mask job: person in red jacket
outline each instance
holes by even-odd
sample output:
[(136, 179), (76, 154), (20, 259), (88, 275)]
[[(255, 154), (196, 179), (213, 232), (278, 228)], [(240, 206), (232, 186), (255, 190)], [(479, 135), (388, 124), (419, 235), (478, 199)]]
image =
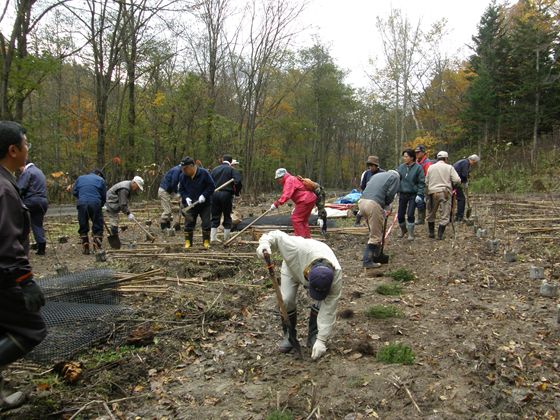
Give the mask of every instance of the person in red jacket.
[(275, 173), (276, 182), (283, 186), (283, 192), (280, 198), (271, 205), (270, 209), (273, 210), (282, 205), (290, 199), (294, 202), (295, 208), (291, 216), (292, 223), (294, 231), (294, 235), (306, 238), (311, 238), (310, 230), (308, 220), (316, 202), (316, 194), (312, 191), (306, 189), (302, 181), (295, 176), (291, 175), (285, 168), (278, 168)]
[[(428, 158), (426, 147), (420, 143), (415, 149), (416, 161), (422, 168), (424, 172), (424, 176), (426, 177), (429, 168), (434, 162)], [(416, 207), (418, 211), (418, 216), (415, 225), (421, 225), (425, 223), (426, 213), (426, 202), (422, 202), (418, 204), (417, 203)]]

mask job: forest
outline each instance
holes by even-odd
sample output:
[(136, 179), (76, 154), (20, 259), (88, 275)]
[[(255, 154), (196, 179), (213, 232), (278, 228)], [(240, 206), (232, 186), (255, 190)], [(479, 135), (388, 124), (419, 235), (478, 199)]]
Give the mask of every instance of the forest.
[[(521, 0), (507, 5), (491, 1), (484, 12), (470, 43), (469, 57), (451, 56), (442, 46), (451, 29), (444, 18), (428, 25), (410, 20), (405, 10), (393, 9), (389, 15), (371, 19), (383, 46), (379, 59), (371, 62), (369, 89), (355, 89), (344, 80), (348, 70), (340, 67), (320, 38), (306, 48), (296, 48), (295, 39), (307, 29), (300, 19), (305, 3), (288, 0), (137, 0), (8, 0), (0, 15), (0, 119), (23, 122), (33, 147), (30, 158), (51, 176), (50, 184), (73, 178), (95, 167), (104, 168), (111, 182), (140, 173), (154, 185), (150, 192), (155, 196), (160, 175), (186, 155), (199, 159), (205, 167), (213, 167), (223, 153), (231, 153), (241, 164), (247, 190), (255, 193), (273, 188), (273, 170), (280, 166), (314, 179), (327, 187), (348, 189), (355, 185), (369, 154), (380, 155), (381, 167), (394, 168), (404, 147), (424, 143), (434, 156), (439, 149), (448, 150), (453, 161), (472, 153), (481, 154), (486, 170), (508, 169), (514, 163), (522, 165), (514, 170), (527, 175), (542, 174), (542, 158), (551, 160), (550, 147), (558, 143), (560, 103), (560, 38), (559, 3), (552, 0)], [(493, 178), (487, 188), (508, 191), (510, 182)]]

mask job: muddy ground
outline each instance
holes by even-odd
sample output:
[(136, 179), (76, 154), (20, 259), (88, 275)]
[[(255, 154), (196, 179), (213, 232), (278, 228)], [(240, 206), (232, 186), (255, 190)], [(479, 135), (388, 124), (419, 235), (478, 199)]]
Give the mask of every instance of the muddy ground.
[[(488, 237), (478, 238), (472, 225), (457, 224), (455, 240), (449, 228), (444, 241), (428, 239), (425, 226), (417, 228), (417, 239), (412, 242), (397, 238), (396, 226), (390, 235), (386, 250), (391, 257), (388, 265), (365, 275), (360, 262), (366, 234), (330, 233), (326, 240), (338, 257), (344, 271), (344, 287), (339, 306), (339, 316), (325, 356), (317, 362), (310, 361), (310, 350), (304, 347), (304, 360), (275, 352), (280, 335), (280, 322), (264, 264), (254, 256), (233, 267), (141, 257), (95, 262), (95, 257), (81, 255), (72, 218), (48, 218), (51, 242), (64, 235), (70, 236), (69, 243), (49, 245), (47, 258), (32, 256), (34, 271), (40, 275), (53, 274), (58, 259), (73, 271), (96, 266), (109, 266), (124, 272), (140, 272), (161, 266), (169, 276), (202, 278), (207, 283), (187, 285), (164, 284), (170, 292), (163, 294), (137, 292), (123, 297), (123, 303), (136, 308), (137, 324), (156, 332), (153, 344), (138, 347), (101, 344), (73, 358), (84, 363), (84, 374), (76, 384), (68, 385), (47, 366), (19, 365), (6, 371), (10, 386), (31, 389), (31, 401), (22, 408), (3, 414), (8, 418), (82, 418), (227, 418), (244, 419), (283, 418), (333, 418), (558, 418), (560, 414), (560, 325), (557, 320), (559, 299), (539, 296), (540, 281), (528, 278), (531, 265), (545, 267), (545, 276), (557, 278), (552, 269), (559, 250), (557, 232), (560, 213), (548, 197), (499, 197), (473, 198), (474, 215)], [(413, 365), (385, 364), (376, 360), (376, 351), (387, 343), (408, 344), (416, 356)], [(384, 296), (376, 293), (376, 286), (393, 281), (387, 274), (402, 267), (415, 274), (415, 280), (404, 283), (401, 296)], [(403, 317), (375, 320), (365, 315), (369, 307), (380, 304), (398, 307)], [(308, 298), (299, 291), (299, 336), (305, 344)], [(141, 250), (144, 235), (131, 225), (122, 235), (124, 244), (135, 240)], [(157, 222), (157, 203), (151, 203), (139, 217)], [(239, 204), (242, 213), (259, 215), (263, 208)], [(235, 252), (254, 252), (256, 244), (235, 244)], [(159, 235), (158, 242), (180, 243), (182, 238)], [(506, 263), (503, 253), (513, 249), (518, 260)], [(491, 250), (488, 240), (499, 239), (498, 251)], [(339, 221), (338, 226), (351, 226), (354, 220)], [(223, 251), (222, 245), (215, 245), (208, 253)]]

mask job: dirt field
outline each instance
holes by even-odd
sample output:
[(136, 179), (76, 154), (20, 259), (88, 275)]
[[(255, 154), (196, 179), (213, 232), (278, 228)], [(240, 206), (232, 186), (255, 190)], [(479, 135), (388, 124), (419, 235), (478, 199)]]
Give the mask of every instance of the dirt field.
[[(168, 293), (132, 292), (122, 300), (137, 309), (138, 324), (155, 332), (154, 343), (142, 347), (102, 345), (75, 357), (86, 366), (81, 381), (71, 386), (46, 367), (17, 366), (6, 373), (11, 386), (18, 387), (31, 383), (31, 401), (24, 407), (4, 414), (9, 418), (69, 418), (79, 410), (78, 418), (233, 418), (238, 419), (307, 418), (558, 418), (560, 414), (560, 327), (557, 306), (560, 299), (539, 296), (540, 281), (528, 278), (531, 265), (545, 267), (545, 276), (558, 278), (551, 268), (559, 254), (558, 233), (560, 213), (546, 197), (477, 197), (473, 207), (478, 226), (487, 229), (485, 238), (476, 237), (473, 225), (457, 224), (455, 240), (449, 227), (444, 241), (428, 239), (425, 226), (417, 226), (417, 239), (413, 242), (397, 238), (395, 225), (385, 251), (391, 256), (390, 263), (366, 276), (361, 267), (361, 257), (367, 234), (330, 233), (326, 240), (338, 257), (344, 272), (344, 285), (338, 317), (325, 357), (314, 363), (305, 345), (303, 361), (275, 351), (281, 333), (280, 321), (264, 264), (255, 257), (245, 258), (237, 267), (132, 256), (97, 264), (93, 256), (81, 256), (75, 226), (69, 218), (48, 219), (52, 240), (63, 234), (70, 236), (68, 244), (56, 244), (56, 256), (73, 271), (95, 266), (109, 266), (124, 272), (140, 272), (153, 268), (163, 268), (168, 276), (203, 279), (204, 283), (183, 284), (165, 283)], [(376, 360), (376, 351), (388, 343), (408, 344), (416, 356), (413, 365), (385, 364)], [(384, 297), (375, 291), (380, 284), (393, 282), (388, 273), (404, 267), (416, 276), (413, 281), (403, 282), (401, 295)], [(52, 274), (57, 260), (51, 247), (46, 258), (32, 256), (33, 270), (41, 275)], [(380, 304), (397, 307), (403, 316), (376, 320), (365, 315), (368, 308)], [(303, 346), (307, 335), (308, 298), (300, 290), (298, 332)], [(144, 235), (131, 225), (122, 235), (124, 244), (135, 239), (140, 254)], [(233, 245), (235, 252), (255, 253), (256, 244)], [(505, 262), (504, 250), (515, 250), (517, 262)], [(179, 245), (182, 237), (158, 237), (157, 244), (166, 241)], [(156, 208), (141, 215), (158, 224)], [(489, 239), (500, 239), (497, 252), (490, 250)], [(259, 208), (242, 207), (242, 213), (260, 214)], [(225, 251), (218, 244), (207, 253)], [(351, 226), (353, 220), (348, 219), (337, 226)]]

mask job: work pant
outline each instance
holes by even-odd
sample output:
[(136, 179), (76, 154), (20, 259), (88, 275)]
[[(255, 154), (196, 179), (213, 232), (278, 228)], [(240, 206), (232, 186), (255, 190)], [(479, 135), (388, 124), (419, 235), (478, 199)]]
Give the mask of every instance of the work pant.
[(173, 219), (171, 201), (173, 195), (169, 193), (164, 189), (160, 187), (158, 190), (158, 197), (161, 201), (161, 205), (163, 210), (160, 220), (161, 223), (171, 222)]
[(48, 207), (48, 201), (44, 198), (37, 197), (33, 197), (28, 199), (24, 200), (24, 203), (28, 208), (30, 212), (31, 223), (31, 227), (36, 243), (46, 243), (45, 231), (43, 225), (44, 217), (47, 211)]
[(315, 206), (315, 201), (309, 203), (300, 203), (296, 204), (295, 208), (291, 216), (291, 219), (294, 231), (294, 236), (300, 236), (306, 238), (311, 238), (310, 230), (309, 225), (309, 217), (312, 211)]
[(428, 200), (427, 206), (428, 212), (428, 223), (435, 223), (439, 209), (439, 225), (445, 226), (449, 223), (450, 219), (451, 205), (451, 193), (448, 191), (439, 192), (430, 194)]
[(231, 229), (232, 225), (232, 219), (231, 215), (233, 206), (233, 193), (226, 191), (217, 191), (212, 196), (211, 223), (211, 227), (215, 228), (219, 227), (222, 215), (223, 215), (223, 225), (224, 229)]
[(79, 228), (78, 233), (82, 236), (87, 236), (89, 231), (89, 222), (91, 219), (92, 225), (92, 232), (94, 236), (103, 237), (103, 216), (101, 203), (83, 203), (77, 205), (78, 215)]
[(382, 241), (384, 217), (384, 212), (381, 206), (376, 201), (367, 199), (361, 199), (359, 202), (359, 206), (360, 214), (367, 219), (369, 234), (368, 244), (380, 245)]
[(31, 312), (26, 308), (21, 287), (5, 280), (0, 278), (0, 336), (11, 334), (22, 337), (31, 342), (37, 344), (41, 342), (45, 337), (47, 333), (46, 325), (40, 312)]
[(119, 213), (118, 209), (117, 211), (112, 210), (109, 208), (107, 208), (107, 215), (109, 219), (109, 225), (112, 227), (118, 227), (119, 225)]
[(406, 217), (406, 222), (413, 224), (415, 221), (415, 216), (416, 202), (415, 204), (416, 193), (405, 193), (401, 192), (399, 195), (398, 218), (398, 223), (400, 224), (405, 223), (405, 215)]
[(199, 204), (188, 210), (185, 216), (185, 232), (194, 232), (196, 225), (197, 218), (200, 216), (202, 225), (202, 231), (209, 231), (211, 227), (211, 206), (212, 208), (211, 200), (209, 200), (204, 203)]
[(459, 219), (463, 219), (465, 211), (466, 201), (465, 195), (462, 187), (457, 187), (456, 189), (457, 209), (456, 218)]

